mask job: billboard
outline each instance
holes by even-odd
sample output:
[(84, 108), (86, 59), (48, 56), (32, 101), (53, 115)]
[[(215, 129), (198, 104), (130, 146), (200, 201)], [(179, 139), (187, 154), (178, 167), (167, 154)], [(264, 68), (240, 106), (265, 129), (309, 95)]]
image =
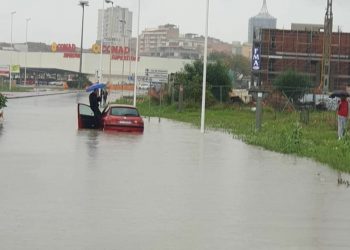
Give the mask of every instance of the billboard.
[(15, 74), (19, 74), (20, 72), (20, 65), (11, 65), (11, 72)]
[(261, 55), (260, 54), (260, 46), (255, 46), (253, 47), (252, 60), (252, 70), (260, 70)]
[(10, 77), (9, 76), (9, 66), (7, 65), (0, 65), (0, 76)]

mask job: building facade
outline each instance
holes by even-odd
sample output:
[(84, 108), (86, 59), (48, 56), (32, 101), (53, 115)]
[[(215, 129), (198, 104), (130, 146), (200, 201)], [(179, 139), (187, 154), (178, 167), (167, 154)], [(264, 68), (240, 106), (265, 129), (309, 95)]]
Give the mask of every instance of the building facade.
[(164, 48), (170, 46), (169, 41), (174, 40), (179, 38), (179, 28), (175, 25), (169, 24), (165, 24), (167, 25), (162, 25), (157, 28), (150, 28), (143, 30), (139, 38), (139, 49), (140, 55), (150, 56), (154, 56), (163, 57), (162, 53), (164, 53)]
[[(204, 51), (204, 43), (205, 37), (193, 33), (181, 34), (178, 27), (172, 24), (165, 24), (167, 25), (162, 25), (157, 28), (149, 29), (145, 29), (140, 36), (140, 55), (147, 56), (176, 58), (191, 59), (199, 59), (203, 57)], [(232, 44), (225, 43), (216, 38), (208, 37), (208, 53), (218, 52), (221, 53), (232, 54)]]
[[(257, 35), (253, 45), (253, 55), (252, 70), (254, 78), (258, 80), (261, 87), (269, 87), (274, 79), (280, 74), (287, 70), (294, 70), (301, 74), (307, 76), (315, 88), (320, 87), (321, 77), (321, 70), (323, 51), (323, 41), (324, 33), (315, 28), (310, 28), (291, 30), (267, 29), (262, 29)], [(330, 72), (330, 90), (345, 88), (350, 82), (350, 33), (333, 32), (332, 37)]]
[(249, 59), (253, 58), (252, 57), (252, 44), (247, 42), (243, 43), (242, 43), (238, 41), (234, 41), (232, 44), (232, 54), (235, 55), (240, 55)]
[[(97, 38), (97, 43), (100, 43), (101, 39), (102, 31), (103, 30), (103, 43), (110, 45), (117, 45), (125, 47), (129, 47), (129, 42), (132, 35), (132, 13), (127, 8), (123, 8), (119, 6), (113, 7), (102, 10), (101, 8), (98, 12)], [(102, 27), (102, 17), (103, 19), (103, 29)]]

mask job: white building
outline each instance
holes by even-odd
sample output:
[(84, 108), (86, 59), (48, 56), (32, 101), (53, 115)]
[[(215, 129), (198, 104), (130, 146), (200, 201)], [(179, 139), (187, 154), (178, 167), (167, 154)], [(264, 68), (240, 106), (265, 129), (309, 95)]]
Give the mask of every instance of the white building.
[(100, 43), (102, 30), (102, 16), (103, 18), (103, 43), (110, 45), (117, 45), (125, 47), (129, 47), (129, 43), (132, 33), (132, 12), (125, 8), (119, 6), (114, 7), (110, 7), (104, 10), (100, 9), (98, 12), (97, 40), (97, 43)]
[[(59, 70), (69, 71), (73, 74), (78, 74), (79, 70), (80, 54), (78, 51), (72, 52), (31, 52), (0, 50), (0, 66), (10, 65), (11, 61), (13, 65), (18, 65), (23, 73), (24, 67), (37, 69), (38, 72), (42, 69), (48, 72)], [(110, 54), (103, 54), (102, 61), (102, 71), (103, 77), (102, 81), (110, 81), (117, 84), (122, 81), (125, 81), (134, 74), (135, 64), (135, 60), (126, 58), (125, 62), (118, 57), (111, 60)], [(190, 60), (171, 58), (150, 57), (140, 56), (138, 64), (138, 70), (137, 75), (141, 77), (145, 76), (146, 69), (158, 70), (168, 72), (168, 74), (178, 72), (188, 63), (193, 62)], [(91, 81), (96, 81), (96, 71), (99, 70), (100, 54), (89, 52), (87, 53), (83, 53), (82, 68), (82, 73), (87, 75)], [(125, 67), (123, 72), (123, 63)], [(111, 71), (108, 70), (111, 65)]]

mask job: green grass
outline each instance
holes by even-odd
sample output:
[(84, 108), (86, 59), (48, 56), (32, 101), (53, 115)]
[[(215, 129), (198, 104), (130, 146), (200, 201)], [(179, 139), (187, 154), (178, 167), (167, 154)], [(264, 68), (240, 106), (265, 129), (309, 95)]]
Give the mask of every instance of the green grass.
[(0, 92), (28, 92), (33, 91), (33, 87), (32, 86), (28, 87), (30, 86), (15, 86), (11, 87), (11, 91), (9, 88), (8, 84), (0, 84)]
[[(259, 146), (272, 151), (306, 157), (327, 165), (334, 169), (344, 172), (350, 173), (350, 137), (348, 132), (343, 140), (338, 141), (337, 136), (337, 130), (336, 115), (334, 111), (325, 112), (309, 111), (309, 124), (304, 124), (300, 122), (300, 112), (292, 112), (276, 113), (271, 109), (264, 107), (263, 111), (262, 124), (261, 130), (257, 132), (255, 128), (255, 112), (252, 112), (249, 107), (240, 107), (229, 105), (219, 105), (206, 109), (205, 128), (214, 129), (218, 129), (229, 133), (248, 144)], [(137, 102), (137, 106), (142, 116), (161, 117), (189, 123), (200, 127), (200, 107), (187, 109), (185, 107), (182, 112), (178, 111), (176, 106), (164, 106), (160, 107), (159, 104), (150, 104), (148, 100)], [(128, 100), (122, 100), (118, 102), (125, 102)]]

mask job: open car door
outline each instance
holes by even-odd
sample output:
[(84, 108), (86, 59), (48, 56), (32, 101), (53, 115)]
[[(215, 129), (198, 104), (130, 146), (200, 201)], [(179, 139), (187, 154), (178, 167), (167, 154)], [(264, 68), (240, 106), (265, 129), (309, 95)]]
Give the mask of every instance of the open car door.
[(96, 128), (94, 114), (89, 105), (78, 103), (77, 111), (78, 113), (78, 127), (79, 129), (88, 128), (92, 129)]

